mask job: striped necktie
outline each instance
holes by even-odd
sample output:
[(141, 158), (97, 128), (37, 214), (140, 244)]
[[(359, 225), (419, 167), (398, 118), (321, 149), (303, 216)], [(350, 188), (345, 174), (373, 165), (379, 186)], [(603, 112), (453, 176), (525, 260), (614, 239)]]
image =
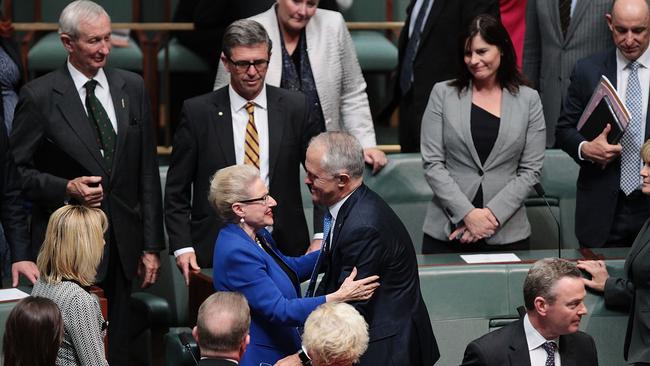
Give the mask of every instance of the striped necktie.
[(248, 122), (246, 126), (245, 140), (244, 149), (245, 154), (244, 157), (244, 164), (252, 165), (258, 169), (260, 168), (259, 163), (260, 158), (259, 149), (259, 138), (257, 129), (255, 124), (254, 113), (254, 102), (249, 102), (244, 106), (248, 113)]

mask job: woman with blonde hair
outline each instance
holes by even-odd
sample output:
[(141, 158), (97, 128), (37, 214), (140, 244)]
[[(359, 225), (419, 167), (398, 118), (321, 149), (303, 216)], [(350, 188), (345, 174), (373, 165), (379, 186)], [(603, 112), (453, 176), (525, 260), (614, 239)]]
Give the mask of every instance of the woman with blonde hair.
[(353, 306), (345, 303), (325, 303), (310, 314), (305, 323), (303, 338), (303, 344), (314, 366), (350, 366), (358, 362), (367, 349), (369, 340), (368, 326), (363, 317)]
[(89, 293), (88, 289), (94, 282), (98, 266), (102, 258), (104, 243), (104, 234), (108, 226), (106, 215), (100, 209), (68, 204), (58, 209), (50, 216), (44, 241), (37, 259), (37, 265), (40, 275), (39, 281), (35, 285), (31, 295), (49, 298), (56, 303), (61, 311), (64, 323), (64, 338), (57, 356), (57, 365), (107, 365), (103, 342), (106, 327), (97, 298)]

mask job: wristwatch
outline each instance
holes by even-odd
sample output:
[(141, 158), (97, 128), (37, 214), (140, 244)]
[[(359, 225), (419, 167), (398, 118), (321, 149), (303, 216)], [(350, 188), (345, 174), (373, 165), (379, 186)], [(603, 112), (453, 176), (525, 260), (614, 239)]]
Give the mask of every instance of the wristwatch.
[(298, 357), (299, 357), (301, 362), (303, 366), (310, 366), (312, 365), (311, 360), (307, 354), (302, 348), (298, 353)]

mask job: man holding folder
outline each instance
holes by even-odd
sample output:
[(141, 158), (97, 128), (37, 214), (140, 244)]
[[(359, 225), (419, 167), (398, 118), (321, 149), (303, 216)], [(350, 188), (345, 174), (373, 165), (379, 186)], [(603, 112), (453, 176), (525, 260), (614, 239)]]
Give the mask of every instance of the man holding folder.
[[(648, 97), (650, 86), (650, 53), (648, 49), (650, 38), (650, 12), (647, 0), (613, 0), (611, 12), (605, 16), (616, 47), (578, 61), (573, 72), (568, 92), (556, 130), (556, 144), (573, 158), (581, 166), (577, 185), (576, 208), (576, 235), (582, 247), (605, 247), (630, 246), (642, 225), (650, 215), (650, 200), (640, 192), (641, 179), (639, 173), (641, 168), (640, 147), (649, 136), (650, 124), (648, 109)], [(607, 136), (611, 129), (610, 124), (594, 139), (587, 141), (575, 127), (600, 79), (604, 74), (612, 83), (622, 97), (631, 115), (629, 124), (619, 144), (612, 145), (607, 142)]]

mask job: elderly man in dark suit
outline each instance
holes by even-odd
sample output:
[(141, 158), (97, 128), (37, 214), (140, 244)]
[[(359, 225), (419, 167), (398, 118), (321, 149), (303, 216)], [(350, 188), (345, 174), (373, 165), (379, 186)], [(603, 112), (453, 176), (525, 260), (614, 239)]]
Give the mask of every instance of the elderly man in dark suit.
[(199, 346), (201, 358), (197, 366), (233, 366), (238, 364), (250, 342), (249, 328), (251, 320), (249, 306), (246, 299), (242, 294), (235, 292), (216, 292), (207, 298), (201, 305), (198, 311), (197, 324), (193, 329), (192, 333)]
[[(22, 180), (22, 191), (33, 203), (31, 215), (31, 237), (33, 250), (37, 251), (44, 237), (49, 215), (67, 202), (102, 208), (109, 218), (104, 257), (98, 269), (97, 280), (108, 298), (109, 340), (109, 363), (116, 365), (127, 365), (129, 337), (129, 300), (133, 279), (137, 271), (144, 276), (142, 287), (156, 282), (159, 265), (158, 252), (164, 248), (161, 189), (149, 100), (141, 76), (129, 72), (104, 67), (110, 52), (111, 21), (105, 10), (91, 1), (79, 0), (69, 4), (61, 14), (59, 28), (61, 40), (68, 53), (68, 58), (63, 67), (25, 85), (21, 90), (11, 137), (12, 152)], [(33, 262), (21, 261), (13, 264), (21, 273), (30, 272)]]
[(228, 26), (224, 37), (222, 62), (231, 75), (229, 86), (185, 101), (180, 124), (175, 134), (172, 154), (165, 191), (165, 209), (170, 248), (174, 253), (178, 266), (188, 282), (189, 272), (199, 270), (199, 265), (212, 267), (214, 242), (223, 224), (209, 205), (207, 198), (211, 176), (219, 169), (236, 164), (251, 164), (260, 170), (261, 177), (278, 203), (274, 211), (275, 221), (272, 232), (280, 250), (287, 255), (294, 256), (303, 255), (309, 244), (308, 230), (302, 207), (299, 171), (309, 139), (319, 132), (319, 125), (310, 121), (308, 101), (304, 95), (264, 84), (271, 51), (271, 42), (264, 28), (257, 22), (250, 20), (239, 20)]
[(456, 78), (462, 64), (462, 59), (458, 52), (460, 38), (470, 22), (475, 16), (485, 13), (498, 16), (499, 8), (499, 0), (412, 0), (406, 9), (407, 15), (405, 25), (400, 35), (398, 46), (399, 53), (396, 77), (391, 105), (395, 106), (399, 105), (399, 141), (402, 152), (420, 152), (420, 127), (425, 108), (433, 85), (437, 82)]
[(327, 270), (315, 294), (320, 295), (336, 291), (356, 266), (359, 278), (375, 275), (379, 276), (381, 284), (370, 300), (352, 303), (368, 323), (370, 340), (367, 351), (360, 360), (360, 365), (384, 365), (389, 358), (395, 365), (432, 366), (440, 356), (426, 307), (421, 294), (415, 252), (409, 235), (401, 221), (389, 206), (375, 193), (363, 184), (364, 159), (362, 147), (353, 136), (340, 132), (325, 132), (312, 139), (307, 152), (305, 167), (307, 173), (306, 182), (310, 187), (313, 201), (329, 209), (325, 214), (324, 227), (331, 229), (323, 231), (325, 238), (319, 265)]
[(585, 366), (598, 366), (598, 360), (594, 340), (585, 333), (578, 331), (581, 317), (588, 313), (583, 301), (586, 295), (581, 273), (574, 263), (562, 259), (548, 258), (536, 262), (530, 269), (524, 282), (523, 290), (526, 314), (523, 318), (471, 342), (466, 349), (462, 366), (555, 366), (558, 359), (562, 365)]
[[(650, 52), (648, 48), (650, 41), (650, 12), (647, 0), (616, 0), (606, 18), (616, 47), (578, 61), (571, 77), (571, 81), (556, 130), (556, 144), (580, 165), (576, 196), (576, 235), (582, 247), (630, 246), (646, 220), (650, 215), (650, 198), (640, 192), (641, 180), (639, 174), (642, 164), (640, 153), (641, 144), (650, 137), (650, 114), (648, 110), (648, 96), (650, 89)], [(600, 79), (604, 74), (617, 89), (631, 113), (631, 120), (620, 144), (609, 144), (606, 139), (610, 130), (607, 126), (599, 136), (588, 142), (577, 129), (577, 123)]]

